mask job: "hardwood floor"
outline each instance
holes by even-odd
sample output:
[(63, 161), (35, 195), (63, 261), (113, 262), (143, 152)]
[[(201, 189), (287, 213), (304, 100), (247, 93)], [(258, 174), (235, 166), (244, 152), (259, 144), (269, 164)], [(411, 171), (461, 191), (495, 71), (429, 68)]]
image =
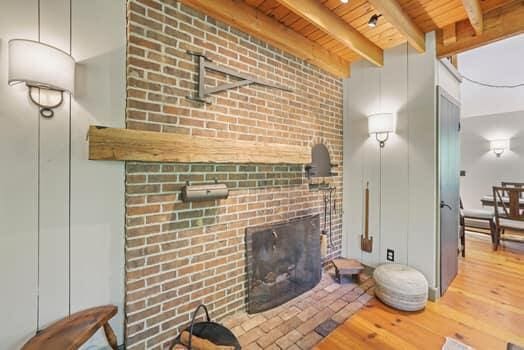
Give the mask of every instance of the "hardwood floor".
[(390, 308), (375, 300), (348, 320), (317, 345), (316, 350), (359, 349), (441, 349), (446, 337), (451, 337), (475, 348), (488, 350), (505, 349), (508, 341), (524, 347), (524, 250), (506, 247), (493, 252), (489, 241), (467, 235), (467, 254), (465, 259), (460, 258), (458, 275), (445, 295), (435, 303), (429, 302), (425, 310), (415, 313), (400, 312)]

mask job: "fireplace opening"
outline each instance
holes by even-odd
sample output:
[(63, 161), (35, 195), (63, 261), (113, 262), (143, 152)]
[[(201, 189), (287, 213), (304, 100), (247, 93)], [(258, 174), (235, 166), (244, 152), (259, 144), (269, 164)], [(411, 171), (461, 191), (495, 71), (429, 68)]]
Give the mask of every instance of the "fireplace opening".
[(246, 229), (246, 233), (248, 281), (248, 313), (255, 313), (267, 310), (277, 306), (297, 296), (314, 287), (321, 279), (320, 230), (319, 215), (314, 215), (268, 226), (251, 227)]

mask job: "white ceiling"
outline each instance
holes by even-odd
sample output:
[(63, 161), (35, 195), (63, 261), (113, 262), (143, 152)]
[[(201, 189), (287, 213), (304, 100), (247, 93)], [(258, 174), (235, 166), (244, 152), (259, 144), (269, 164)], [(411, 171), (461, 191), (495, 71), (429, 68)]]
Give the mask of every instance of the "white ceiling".
[[(524, 83), (524, 34), (510, 38), (460, 54), (458, 60), (460, 73), (469, 78), (486, 83), (498, 85), (503, 84), (508, 85)], [(491, 115), (519, 111), (524, 111), (524, 86), (512, 89), (482, 87), (464, 80), (461, 89), (462, 117), (468, 117), (484, 115)]]

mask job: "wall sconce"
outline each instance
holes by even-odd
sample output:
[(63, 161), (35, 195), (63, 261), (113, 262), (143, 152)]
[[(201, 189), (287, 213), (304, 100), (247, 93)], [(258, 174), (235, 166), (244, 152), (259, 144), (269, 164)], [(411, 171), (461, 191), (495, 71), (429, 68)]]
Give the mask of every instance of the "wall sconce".
[(368, 131), (370, 135), (375, 134), (376, 139), (379, 143), (381, 148), (385, 147), (385, 143), (389, 137), (389, 133), (395, 131), (395, 121), (394, 114), (390, 113), (376, 113), (368, 116)]
[[(74, 94), (75, 61), (72, 56), (61, 50), (46, 44), (35, 41), (22, 39), (13, 39), (9, 41), (9, 59), (8, 84), (13, 85), (19, 83), (25, 83), (28, 88), (29, 99), (40, 108), (40, 114), (46, 118), (51, 118), (54, 114), (53, 109), (61, 105), (63, 101), (63, 95), (64, 91)], [(49, 91), (45, 99), (50, 100), (45, 103), (42, 102), (43, 96), (40, 95), (40, 90)]]
[(494, 152), (498, 159), (501, 156), (505, 151), (510, 149), (510, 141), (509, 139), (505, 139), (503, 140), (494, 140), (490, 141), (490, 149)]

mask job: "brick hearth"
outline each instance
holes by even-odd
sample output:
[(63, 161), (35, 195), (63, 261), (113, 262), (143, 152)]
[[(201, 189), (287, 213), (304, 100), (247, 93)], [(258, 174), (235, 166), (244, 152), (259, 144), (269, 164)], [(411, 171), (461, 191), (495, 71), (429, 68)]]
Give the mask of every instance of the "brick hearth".
[(362, 283), (358, 286), (356, 283), (344, 281), (341, 285), (334, 281), (333, 272), (329, 271), (323, 274), (322, 280), (315, 288), (288, 302), (275, 308), (261, 313), (250, 315), (245, 312), (239, 312), (224, 319), (222, 323), (231, 329), (239, 339), (243, 350), (258, 350), (262, 349), (271, 350), (287, 349), (292, 350), (308, 350), (313, 348), (323, 337), (315, 331), (318, 326), (330, 319), (337, 324), (341, 324), (366, 304), (373, 297), (374, 281), (365, 274), (361, 274)]

